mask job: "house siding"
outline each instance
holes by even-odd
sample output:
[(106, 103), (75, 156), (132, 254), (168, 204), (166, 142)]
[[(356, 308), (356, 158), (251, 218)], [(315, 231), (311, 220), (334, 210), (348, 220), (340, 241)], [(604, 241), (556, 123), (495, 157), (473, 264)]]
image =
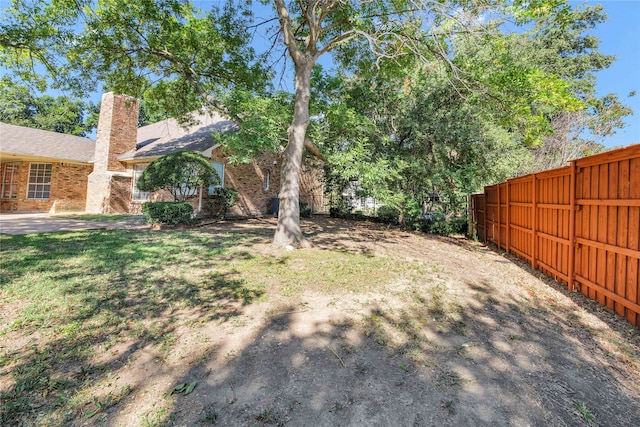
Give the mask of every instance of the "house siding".
[[(87, 178), (92, 169), (92, 165), (86, 165), (58, 162), (32, 162), (36, 163), (48, 163), (52, 164), (50, 195), (48, 199), (28, 199), (27, 194), (29, 171), (31, 162), (20, 161), (22, 162), (10, 162), (19, 164), (17, 197), (12, 199), (0, 198), (0, 211), (5, 212), (50, 212), (73, 211), (84, 211), (87, 192)], [(8, 163), (3, 163), (0, 174), (4, 174), (4, 169)]]
[[(260, 216), (270, 214), (270, 198), (277, 197), (280, 186), (281, 170), (281, 160), (272, 153), (264, 153), (261, 157), (246, 164), (228, 164), (228, 156), (219, 147), (212, 152), (211, 160), (225, 163), (225, 173), (224, 184), (225, 188), (235, 188), (239, 193), (238, 203), (228, 212), (228, 216)], [(264, 185), (264, 177), (268, 170), (270, 177), (269, 187), (265, 192)]]

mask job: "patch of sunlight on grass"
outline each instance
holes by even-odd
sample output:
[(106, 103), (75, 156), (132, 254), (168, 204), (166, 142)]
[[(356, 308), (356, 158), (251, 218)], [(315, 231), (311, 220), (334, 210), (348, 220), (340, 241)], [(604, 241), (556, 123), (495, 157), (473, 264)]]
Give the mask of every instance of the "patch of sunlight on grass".
[(265, 282), (269, 287), (279, 289), (281, 294), (285, 296), (291, 296), (306, 290), (320, 292), (328, 294), (355, 293), (364, 293), (378, 290), (401, 275), (410, 274), (414, 271), (410, 265), (402, 261), (385, 257), (373, 257), (362, 254), (357, 254), (338, 251), (298, 251), (279, 257), (272, 257), (266, 256), (243, 259), (235, 259), (230, 263), (251, 282)]
[[(97, 347), (133, 339), (166, 346), (176, 322), (186, 321), (167, 315), (177, 309), (184, 308), (197, 309), (205, 319), (235, 317), (237, 308), (265, 298), (265, 283), (249, 283), (228, 263), (244, 238), (236, 235), (214, 236), (196, 231), (157, 232), (116, 230), (109, 231), (58, 233), (21, 236), (0, 236), (0, 306), (18, 307), (3, 331), (5, 335), (19, 331), (20, 336), (34, 336), (34, 345), (8, 350), (2, 356), (3, 365), (19, 364), (13, 372), (14, 386), (0, 395), (0, 424), (29, 423), (33, 396), (43, 396), (42, 418), (62, 420), (75, 410), (71, 403), (80, 398), (89, 386), (80, 375), (56, 386), (56, 392), (52, 394), (49, 378), (67, 372), (71, 366), (84, 367)], [(110, 373), (106, 366), (99, 376)]]
[[(149, 232), (145, 231), (113, 230), (14, 236), (0, 236), (0, 307), (15, 307), (5, 334), (33, 335), (37, 341), (12, 352), (8, 350), (0, 356), (3, 364), (21, 366), (11, 371), (14, 383), (0, 398), (0, 424), (30, 424), (34, 396), (44, 396), (38, 400), (43, 418), (64, 421), (75, 409), (72, 403), (81, 400), (90, 386), (82, 375), (73, 376), (68, 382), (57, 384), (52, 393), (49, 378), (62, 377), (72, 368), (84, 372), (95, 349), (109, 347), (120, 341), (138, 340), (140, 346), (150, 342), (163, 348), (172, 346), (173, 332), (180, 325), (190, 327), (194, 314), (202, 322), (232, 319), (240, 314), (243, 306), (268, 300), (271, 295), (294, 296), (306, 290), (339, 295), (346, 292), (363, 293), (379, 290), (399, 277), (414, 277), (421, 268), (399, 259), (325, 250), (300, 250), (281, 256), (252, 253), (251, 243), (264, 237), (238, 233), (210, 233), (198, 230)], [(95, 382), (109, 374), (112, 368), (107, 365), (91, 373)]]

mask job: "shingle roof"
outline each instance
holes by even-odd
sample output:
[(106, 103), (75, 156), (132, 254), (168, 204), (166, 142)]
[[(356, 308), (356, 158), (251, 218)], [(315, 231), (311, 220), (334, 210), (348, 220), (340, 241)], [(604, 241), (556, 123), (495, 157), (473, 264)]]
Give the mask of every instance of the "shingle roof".
[(153, 158), (179, 151), (191, 151), (202, 152), (216, 145), (212, 133), (217, 132), (224, 133), (238, 129), (233, 121), (224, 119), (216, 113), (192, 113), (192, 117), (197, 124), (189, 126), (185, 129), (176, 119), (172, 118), (139, 128), (137, 136), (137, 149), (129, 151), (119, 156), (119, 160), (126, 161)]
[(54, 132), (7, 124), (0, 122), (0, 152), (10, 154), (39, 157), (53, 158), (62, 160), (92, 163), (95, 149), (95, 141), (88, 138), (75, 136)]

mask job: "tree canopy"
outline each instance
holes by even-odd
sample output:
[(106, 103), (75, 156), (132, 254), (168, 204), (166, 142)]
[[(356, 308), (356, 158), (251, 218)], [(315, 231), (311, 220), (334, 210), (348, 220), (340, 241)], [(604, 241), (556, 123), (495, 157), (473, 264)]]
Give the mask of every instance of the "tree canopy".
[[(279, 216), (274, 242), (280, 245), (307, 245), (299, 223), (300, 170), (305, 145), (326, 158), (331, 182), (359, 181), (364, 191), (403, 213), (415, 215), (426, 191), (448, 192), (452, 201), (484, 184), (530, 168), (537, 147), (543, 147), (555, 133), (564, 144), (597, 148), (591, 141), (583, 141), (581, 129), (590, 128), (596, 136), (614, 132), (623, 116), (630, 113), (614, 95), (596, 98), (594, 72), (608, 66), (614, 58), (598, 52), (598, 40), (586, 33), (605, 18), (600, 7), (571, 8), (565, 0), (340, 1), (336, 0), (262, 1), (273, 6), (273, 15), (261, 21), (254, 16), (251, 1), (215, 3), (208, 11), (199, 10), (186, 0), (77, 0), (72, 1), (14, 0), (5, 21), (0, 24), (0, 61), (19, 76), (43, 84), (34, 61), (43, 65), (56, 84), (82, 91), (100, 82), (112, 90), (147, 99), (172, 117), (199, 108), (215, 108), (240, 123), (241, 131), (223, 138), (238, 162), (264, 150), (281, 151), (283, 159)], [(293, 94), (273, 92), (270, 83), (275, 70), (269, 66), (274, 50), (293, 64), (295, 89)], [(252, 42), (252, 33), (266, 29), (271, 32), (272, 45), (257, 53)], [(329, 76), (315, 67), (319, 57), (330, 54), (337, 70)], [(580, 117), (579, 125), (565, 125), (569, 117)], [(519, 29), (507, 32), (506, 23)]]
[(75, 100), (62, 96), (54, 97), (47, 95), (38, 96), (33, 94), (32, 90), (27, 86), (15, 82), (4, 76), (0, 81), (0, 121), (5, 123), (79, 136), (87, 136), (95, 128), (95, 124), (89, 119), (95, 107), (80, 100)]

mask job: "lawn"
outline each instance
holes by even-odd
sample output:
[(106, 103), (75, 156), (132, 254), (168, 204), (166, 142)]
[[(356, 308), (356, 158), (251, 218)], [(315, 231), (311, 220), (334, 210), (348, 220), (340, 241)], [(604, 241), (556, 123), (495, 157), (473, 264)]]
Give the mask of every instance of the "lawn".
[(72, 219), (85, 221), (108, 222), (115, 222), (139, 220), (142, 219), (142, 215), (122, 214), (98, 214), (76, 213), (61, 213), (53, 215), (55, 217)]
[(640, 424), (640, 340), (637, 329), (577, 294), (570, 294), (520, 264), (468, 241), (408, 233), (378, 225), (323, 219), (303, 223), (315, 246), (311, 249), (288, 252), (270, 247), (273, 220), (226, 221), (190, 230), (121, 230), (0, 237), (0, 375), (0, 425), (311, 425), (432, 425), (600, 423), (612, 425)]

